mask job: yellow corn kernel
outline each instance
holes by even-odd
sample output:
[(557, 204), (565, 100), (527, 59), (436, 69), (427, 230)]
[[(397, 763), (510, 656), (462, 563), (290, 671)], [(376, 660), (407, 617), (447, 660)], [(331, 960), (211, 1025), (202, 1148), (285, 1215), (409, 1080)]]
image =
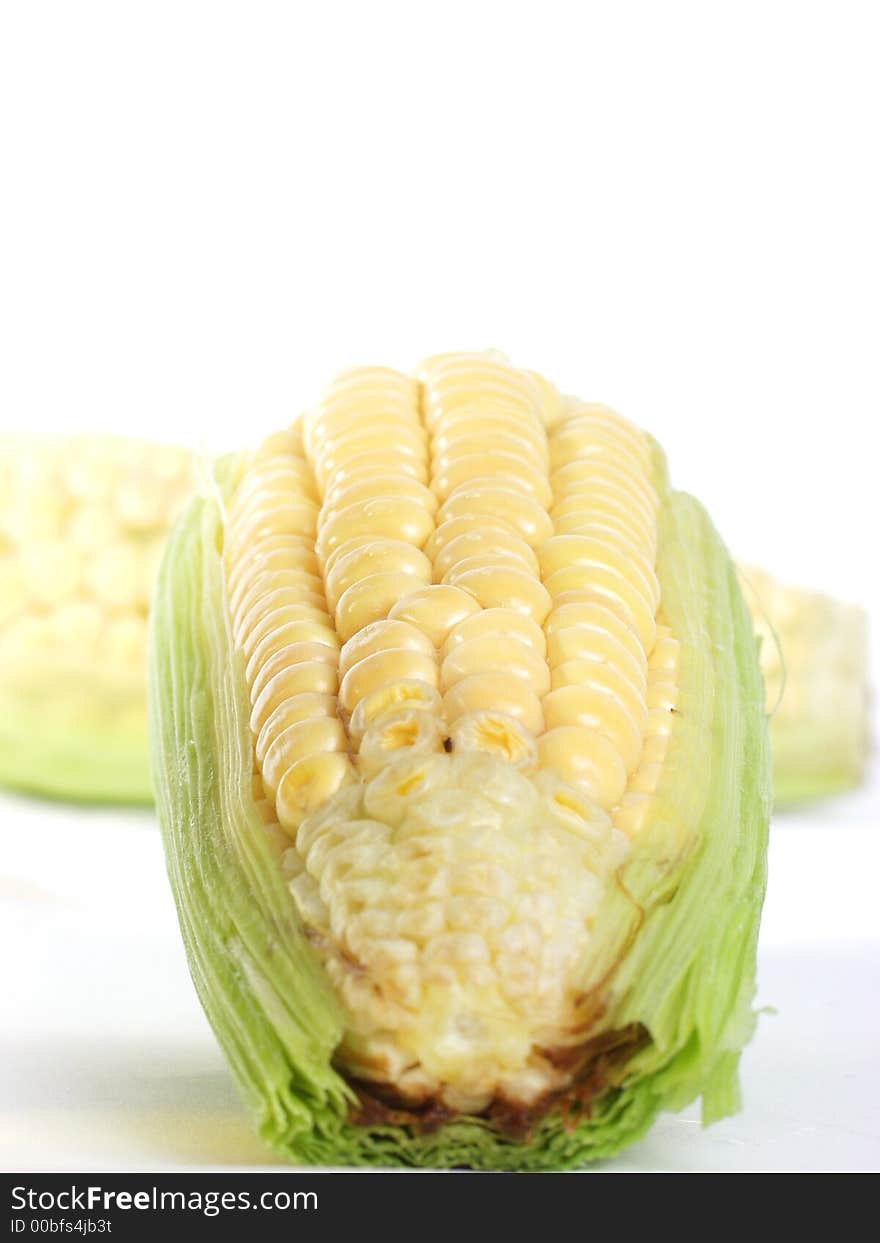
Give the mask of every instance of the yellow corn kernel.
[(506, 672), (486, 672), (469, 675), (448, 689), (443, 700), (445, 718), (451, 726), (462, 715), (476, 711), (490, 710), (503, 712), (519, 721), (533, 734), (538, 735), (543, 729), (543, 716), (541, 700), (523, 680), (509, 677)]
[[(250, 661), (260, 646), (270, 635), (274, 635), (283, 627), (295, 627), (304, 622), (326, 624), (329, 618), (325, 608), (315, 603), (292, 603), (298, 598), (294, 593), (281, 591), (256, 601), (247, 617), (242, 618), (236, 638), (246, 658)], [(295, 635), (298, 631), (290, 630)]]
[(472, 524), (470, 529), (463, 530), (447, 540), (442, 548), (435, 554), (431, 551), (435, 581), (441, 581), (449, 571), (466, 563), (473, 563), (476, 558), (501, 558), (507, 563), (517, 566), (536, 576), (539, 570), (536, 554), (521, 537), (511, 532), (481, 524), (472, 516), (463, 521)]
[(364, 500), (378, 493), (387, 497), (400, 497), (421, 504), (431, 515), (435, 514), (439, 504), (435, 493), (408, 474), (397, 474), (387, 473), (377, 477), (370, 474), (363, 475), (347, 482), (343, 480), (325, 495), (327, 504), (336, 508), (343, 508), (355, 502)]
[(494, 564), (474, 566), (465, 562), (447, 572), (444, 581), (459, 587), (471, 594), (482, 608), (502, 608), (511, 609), (532, 618), (539, 625), (543, 623), (552, 608), (552, 596), (533, 574), (496, 560)]
[(512, 422), (503, 416), (484, 415), (475, 423), (471, 420), (457, 421), (450, 419), (444, 421), (444, 429), (433, 436), (431, 442), (435, 473), (450, 461), (475, 455), (487, 455), (496, 451), (513, 454), (530, 462), (538, 461), (547, 475), (548, 453), (546, 437), (541, 429), (518, 421)]
[(279, 821), (288, 832), (295, 830), (310, 811), (322, 805), (343, 786), (354, 779), (354, 772), (349, 756), (338, 752), (317, 750), (299, 759), (280, 777), (276, 795), (276, 804)]
[(268, 537), (255, 543), (247, 558), (231, 568), (227, 579), (227, 593), (230, 600), (237, 597), (239, 588), (243, 581), (252, 582), (258, 573), (265, 571), (280, 570), (290, 567), (320, 575), (320, 567), (314, 552), (314, 541), (305, 536), (281, 535)]
[(340, 720), (326, 716), (318, 716), (288, 726), (276, 736), (266, 750), (261, 770), (265, 789), (270, 798), (275, 798), (278, 787), (286, 772), (302, 759), (315, 754), (347, 751), (347, 741), (345, 731)]
[(451, 630), (466, 618), (478, 613), (481, 608), (472, 594), (458, 587), (449, 585), (434, 585), (411, 593), (398, 601), (389, 612), (389, 618), (405, 621), (419, 629), (429, 638), (435, 648), (441, 647)]
[(316, 543), (317, 556), (323, 561), (333, 549), (355, 535), (370, 534), (377, 537), (392, 538), (398, 537), (419, 548), (424, 544), (435, 527), (431, 515), (422, 503), (403, 496), (384, 496), (378, 495), (367, 500), (357, 501), (333, 512), (322, 528)]
[(363, 698), (377, 689), (401, 679), (406, 680), (415, 679), (436, 687), (438, 680), (437, 664), (433, 651), (429, 655), (421, 651), (404, 648), (398, 649), (392, 648), (377, 651), (362, 658), (349, 669), (342, 680), (339, 693), (339, 703), (344, 714), (349, 717)]
[[(246, 672), (250, 686), (255, 687), (260, 677), (260, 689), (268, 676), (267, 669), (273, 661), (277, 661), (279, 652), (296, 644), (307, 643), (316, 643), (332, 650), (335, 661), (339, 648), (339, 640), (326, 614), (317, 617), (301, 618), (281, 623), (262, 637), (254, 649), (246, 665)], [(319, 653), (320, 658), (326, 658), (326, 653)]]
[(255, 757), (258, 765), (262, 768), (266, 752), (275, 738), (279, 736), (290, 726), (316, 718), (337, 716), (337, 699), (335, 695), (312, 692), (303, 693), (284, 699), (265, 721), (255, 740)]
[(498, 482), (524, 492), (545, 508), (552, 503), (553, 495), (546, 473), (541, 471), (540, 465), (517, 453), (501, 451), (497, 448), (489, 453), (479, 452), (466, 453), (462, 455), (450, 453), (434, 461), (433, 491), (442, 502), (457, 489), (464, 487), (475, 487), (482, 483), (492, 486)]
[(422, 710), (434, 713), (438, 711), (440, 704), (440, 696), (434, 685), (419, 679), (396, 678), (364, 695), (357, 704), (348, 723), (349, 735), (353, 745), (358, 746), (369, 728), (390, 714), (404, 707), (411, 710)]
[(326, 664), (335, 671), (338, 666), (338, 639), (332, 631), (321, 628), (319, 637), (286, 643), (270, 655), (257, 651), (263, 658), (255, 670), (251, 688), (252, 695), (258, 700), (264, 688), (276, 675), (303, 664)]
[(382, 770), (394, 753), (405, 753), (410, 757), (440, 753), (443, 749), (444, 739), (441, 724), (437, 717), (427, 711), (404, 707), (386, 713), (363, 734), (358, 753), (358, 767), (361, 774), (368, 779)]
[(550, 690), (550, 672), (546, 660), (532, 648), (515, 637), (490, 635), (471, 639), (454, 645), (440, 666), (440, 682), (449, 689), (467, 677), (493, 667), (499, 667), (526, 682), (540, 699)]
[(449, 732), (453, 752), (471, 751), (498, 756), (520, 770), (532, 770), (537, 764), (537, 748), (533, 734), (514, 717), (500, 711), (480, 710), (461, 715), (451, 725)]
[[(487, 515), (483, 513), (471, 513), (466, 511), (454, 518), (445, 518), (442, 525), (438, 526), (423, 549), (434, 564), (437, 571), (444, 565), (443, 558), (448, 545), (465, 535), (474, 535), (482, 541), (484, 550), (487, 542), (491, 548), (493, 539), (499, 538), (498, 546), (520, 551), (525, 562), (534, 572), (538, 573), (538, 561), (534, 551), (517, 531), (513, 523), (498, 515)], [(443, 572), (455, 561), (447, 560)]]
[(534, 498), (513, 487), (490, 478), (484, 481), (474, 481), (455, 490), (442, 505), (438, 513), (438, 523), (466, 515), (479, 514), (489, 518), (499, 517), (508, 522), (530, 547), (534, 548), (553, 534), (552, 521), (546, 509)]
[(338, 688), (338, 677), (335, 665), (328, 662), (306, 658), (303, 662), (285, 667), (273, 676), (255, 699), (250, 723), (253, 733), (258, 735), (271, 713), (288, 699), (307, 693), (315, 693), (325, 695), (336, 695)]
[(638, 720), (604, 687), (594, 682), (572, 686), (566, 686), (553, 690), (544, 698), (543, 706), (547, 728), (552, 729), (558, 726), (577, 725), (593, 729), (608, 736), (614, 743), (628, 772), (634, 769), (641, 754), (642, 734)]
[(387, 618), (397, 603), (418, 588), (425, 581), (419, 574), (415, 573), (390, 571), (383, 573), (373, 573), (355, 582), (344, 591), (336, 606), (335, 617), (337, 632), (344, 643), (366, 625)]
[(545, 628), (552, 667), (566, 659), (575, 659), (586, 655), (585, 644), (595, 644), (595, 650), (613, 663), (621, 659), (621, 649), (631, 657), (633, 668), (642, 670), (642, 684), (645, 679), (645, 652), (633, 628), (606, 605), (588, 600), (579, 600), (569, 603), (557, 604), (547, 621)]
[(553, 770), (575, 787), (582, 787), (599, 806), (614, 808), (619, 802), (627, 785), (627, 771), (619, 750), (607, 736), (590, 727), (577, 724), (564, 724), (551, 727), (537, 739), (539, 762), (541, 766)]
[(531, 617), (511, 608), (485, 608), (461, 621), (450, 632), (443, 646), (441, 654), (444, 658), (458, 645), (475, 639), (496, 636), (515, 638), (541, 656), (546, 656), (547, 642), (543, 630)]
[(427, 656), (434, 656), (434, 646), (428, 637), (419, 629), (407, 622), (393, 619), (384, 619), (367, 625), (345, 643), (340, 654), (339, 671), (343, 679), (351, 668), (366, 657), (389, 650), (405, 650), (422, 653)]

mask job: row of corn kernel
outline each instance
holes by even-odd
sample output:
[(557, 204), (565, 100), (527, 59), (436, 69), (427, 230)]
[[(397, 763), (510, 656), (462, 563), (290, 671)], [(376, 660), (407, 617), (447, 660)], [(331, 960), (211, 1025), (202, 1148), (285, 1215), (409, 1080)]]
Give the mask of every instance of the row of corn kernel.
[(640, 433), (609, 410), (573, 403), (555, 423), (549, 435), (554, 534), (538, 550), (544, 584), (554, 601), (546, 626), (552, 687), (543, 704), (547, 730), (538, 744), (541, 763), (554, 767), (567, 779), (582, 785), (607, 810), (618, 804), (640, 759), (647, 720), (647, 660), (655, 645), (659, 585), (655, 574), (657, 498), (651, 483), (649, 449)]
[(647, 686), (647, 723), (641, 759), (618, 806), (612, 816), (615, 826), (634, 838), (643, 822), (651, 796), (655, 793), (665, 761), (673, 715), (679, 698), (678, 687), (679, 645), (668, 626), (658, 623), (656, 642), (648, 663)]
[(433, 559), (435, 580), (449, 592), (466, 593), (481, 610), (468, 605), (466, 617), (450, 618), (441, 649), (441, 685), (444, 691), (443, 710), (454, 745), (499, 751), (521, 764), (534, 759), (534, 737), (544, 728), (540, 700), (550, 687), (542, 625), (550, 607), (551, 599), (541, 583), (535, 548), (551, 531), (547, 510), (552, 498), (547, 477), (548, 448), (539, 412), (539, 393), (532, 378), (487, 355), (441, 355), (423, 364), (426, 424), (432, 436), (432, 487), (441, 503), (437, 530), (426, 550)]
[(322, 801), (352, 775), (346, 736), (337, 714), (339, 642), (329, 615), (314, 546), (319, 506), (313, 478), (303, 454), (299, 428), (267, 440), (254, 459), (234, 495), (228, 512), (225, 545), (228, 596), (235, 644), (244, 653), (252, 710), (250, 722), (265, 791), (274, 800), (280, 824), (292, 833), (311, 806)]
[(402, 745), (436, 749), (440, 743), (436, 714), (437, 698), (438, 667), (433, 647), (413, 622), (393, 615), (400, 602), (415, 601), (431, 580), (431, 563), (421, 549), (433, 531), (437, 500), (426, 484), (428, 476), (427, 437), (421, 422), (417, 384), (409, 377), (385, 368), (363, 368), (342, 375), (327, 391), (321, 404), (305, 418), (305, 442), (323, 500), (318, 521), (316, 551), (323, 570), (325, 592), (343, 648), (340, 655), (340, 706), (353, 746), (360, 751), (361, 768), (367, 768), (386, 751)]

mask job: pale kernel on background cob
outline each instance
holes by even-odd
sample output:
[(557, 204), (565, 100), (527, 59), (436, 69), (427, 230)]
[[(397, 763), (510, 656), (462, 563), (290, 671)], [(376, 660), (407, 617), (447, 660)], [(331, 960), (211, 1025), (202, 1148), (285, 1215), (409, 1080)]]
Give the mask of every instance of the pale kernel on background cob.
[[(559, 395), (547, 382), (492, 355), (433, 356), (412, 377), (378, 366), (344, 372), (293, 428), (218, 468), (218, 493), (195, 500), (171, 540), (156, 597), (151, 684), (157, 800), (184, 934), (202, 1000), (271, 1141), (296, 1157), (535, 1167), (609, 1152), (645, 1126), (667, 1091), (680, 1103), (703, 1089), (708, 1117), (733, 1108), (735, 1053), (751, 1030), (750, 1001), (768, 805), (764, 700), (753, 633), (730, 560), (700, 505), (671, 489), (655, 442), (609, 409)], [(638, 1106), (620, 1092), (645, 1089)]]
[(145, 802), (151, 798), (146, 730), (145, 665), (148, 603), (167, 534), (192, 486), (191, 454), (180, 448), (106, 436), (42, 437), (21, 434), (0, 437), (0, 783), (55, 797), (100, 801)]
[(869, 748), (868, 638), (866, 613), (859, 606), (840, 601), (819, 592), (785, 584), (752, 565), (739, 566), (744, 592), (761, 643), (760, 658), (766, 687), (773, 769), (775, 806), (780, 807), (836, 794), (857, 786), (864, 777)]

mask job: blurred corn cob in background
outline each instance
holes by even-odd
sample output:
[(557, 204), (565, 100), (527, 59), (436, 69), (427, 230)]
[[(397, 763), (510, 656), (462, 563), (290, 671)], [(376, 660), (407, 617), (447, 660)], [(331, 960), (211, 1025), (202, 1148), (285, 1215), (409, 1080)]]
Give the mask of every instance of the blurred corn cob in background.
[(760, 660), (765, 683), (770, 726), (775, 806), (780, 807), (832, 795), (858, 785), (863, 778), (868, 748), (867, 617), (861, 608), (817, 592), (783, 584), (759, 568), (741, 564), (738, 569), (757, 634), (761, 638)]
[(93, 801), (149, 802), (151, 798), (147, 752), (145, 688), (146, 628), (149, 600), (165, 539), (190, 489), (192, 453), (181, 448), (106, 436), (48, 437), (5, 435), (0, 438), (0, 783), (55, 797)]

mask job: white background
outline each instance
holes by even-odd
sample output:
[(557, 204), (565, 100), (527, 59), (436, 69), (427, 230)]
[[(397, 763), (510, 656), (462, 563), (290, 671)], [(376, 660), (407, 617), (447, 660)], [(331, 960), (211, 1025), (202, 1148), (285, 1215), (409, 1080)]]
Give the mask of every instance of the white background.
[[(873, 3), (531, 3), (446, 0), (442, 3), (5, 3), (0, 10), (0, 414), (3, 427), (125, 430), (217, 448), (232, 447), (288, 421), (339, 367), (369, 360), (407, 367), (438, 349), (497, 347), (583, 396), (613, 404), (665, 444), (675, 481), (702, 496), (734, 551), (786, 576), (880, 609), (877, 566), (880, 261), (878, 10)], [(855, 979), (880, 942), (872, 889), (860, 906), (847, 888), (877, 845), (877, 799), (868, 792), (858, 803), (779, 830), (789, 876), (771, 911), (798, 953), (796, 1013), (767, 1082), (806, 1023), (813, 1079), (830, 1058), (840, 1071), (829, 1096), (832, 1114), (877, 1097), (879, 1083), (840, 1069), (840, 1010), (868, 991), (867, 1031), (877, 1033), (876, 986), (822, 1009), (822, 954), (853, 951), (836, 980)], [(21, 1137), (21, 1108), (31, 1108), (29, 1162), (64, 1162), (62, 1141), (40, 1147), (39, 1109), (63, 1111), (57, 1068), (74, 1001), (46, 1001), (59, 991), (48, 941), (25, 934), (14, 909), (11, 931), (24, 977), (42, 982), (16, 1008), (15, 1048), (33, 1048), (32, 1064), (11, 1063), (18, 1094), (4, 1116)], [(109, 904), (100, 916), (139, 969), (153, 973), (141, 999), (131, 978), (121, 1000), (105, 989), (93, 1024), (155, 1022), (162, 983), (125, 910)], [(7, 800), (0, 808), (14, 893), (44, 865), (20, 843), (67, 841), (68, 814)], [(740, 1163), (761, 1163), (769, 1141), (778, 1163), (812, 1169), (849, 1151), (837, 1135), (826, 1151), (760, 1128), (772, 1109), (765, 1093)], [(121, 895), (153, 835), (140, 821), (111, 851)], [(93, 1090), (118, 1095), (119, 1119), (131, 1112), (132, 1068), (124, 1061)], [(67, 886), (88, 893), (91, 870), (72, 853)], [(88, 934), (62, 922), (55, 931), (87, 953)], [(169, 908), (157, 936), (177, 954)], [(778, 1099), (796, 1099), (799, 1085), (783, 1080)], [(856, 1143), (850, 1164), (880, 1159), (870, 1155)], [(141, 1162), (173, 1158), (159, 1143)], [(95, 1161), (127, 1160), (119, 1144)], [(84, 842), (107, 826), (79, 825)], [(822, 1028), (818, 1012), (836, 1015), (837, 1028)]]

